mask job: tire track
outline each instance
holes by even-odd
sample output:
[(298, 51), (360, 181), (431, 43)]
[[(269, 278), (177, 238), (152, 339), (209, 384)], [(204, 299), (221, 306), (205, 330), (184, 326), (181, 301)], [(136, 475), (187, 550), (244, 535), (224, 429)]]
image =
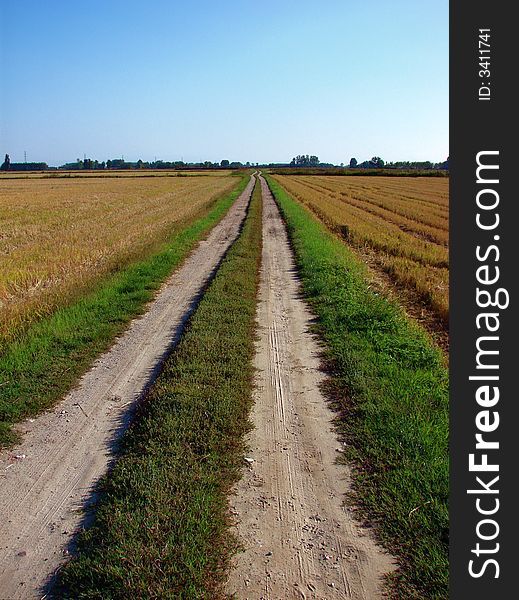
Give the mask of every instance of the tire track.
[(109, 351), (100, 357), (74, 390), (54, 409), (33, 420), (28, 420), (19, 427), (23, 435), (23, 442), (10, 452), (2, 452), (0, 458), (0, 598), (23, 599), (40, 597), (50, 585), (53, 574), (64, 561), (75, 532), (81, 524), (83, 509), (91, 502), (93, 486), (106, 471), (113, 456), (116, 442), (129, 423), (133, 408), (158, 372), (160, 365), (179, 336), (184, 323), (196, 305), (205, 286), (230, 246), (239, 235), (255, 180), (253, 176), (246, 188), (224, 217), (164, 285), (143, 316), (135, 320)]
[(319, 367), (319, 349), (317, 341), (307, 330), (312, 317), (301, 298), (295, 265), (282, 219), (265, 181), (260, 177), (264, 204), (263, 215), (263, 252), (258, 312), (259, 334), (255, 364), (257, 370), (255, 400), (252, 418), (255, 427), (249, 437), (252, 462), (235, 489), (231, 502), (231, 511), (236, 517), (236, 530), (245, 550), (235, 557), (226, 590), (229, 596), (262, 600), (317, 599), (345, 599), (372, 600), (382, 597), (382, 576), (394, 568), (393, 559), (375, 544), (370, 530), (359, 525), (348, 508), (343, 506), (343, 498), (350, 485), (350, 474), (346, 467), (335, 464), (339, 444), (332, 430), (332, 414), (319, 390), (323, 377)]

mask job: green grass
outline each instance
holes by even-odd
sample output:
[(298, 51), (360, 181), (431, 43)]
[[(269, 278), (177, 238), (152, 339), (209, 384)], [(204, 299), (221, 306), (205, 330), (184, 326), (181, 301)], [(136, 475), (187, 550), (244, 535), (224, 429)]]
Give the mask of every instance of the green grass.
[(249, 176), (245, 174), (233, 191), (217, 200), (206, 214), (176, 230), (170, 241), (159, 253), (123, 269), (100, 283), (89, 295), (59, 310), (38, 322), (19, 339), (0, 351), (0, 448), (12, 444), (17, 439), (12, 429), (13, 424), (54, 404), (69, 390), (77, 379), (90, 365), (94, 357), (107, 349), (132, 318), (139, 314), (161, 284), (181, 262), (198, 241), (221, 219), (247, 184)]
[(277, 182), (267, 178), (283, 214), (295, 252), (305, 294), (318, 318), (317, 329), (325, 343), (326, 360), (332, 375), (326, 390), (338, 412), (337, 425), (348, 444), (347, 459), (355, 465), (354, 501), (360, 506), (361, 516), (375, 523), (380, 540), (399, 558), (400, 567), (389, 583), (395, 598), (446, 599), (448, 592), (448, 374), (439, 351), (425, 333), (407, 319), (400, 308), (369, 289), (365, 268), (345, 245), (337, 239), (303, 207), (289, 196)]
[(113, 470), (104, 480), (93, 526), (80, 535), (79, 554), (60, 573), (58, 592), (59, 598), (148, 599), (199, 599), (216, 597), (233, 544), (227, 529), (227, 496), (231, 483), (237, 479), (243, 451), (243, 435), (249, 428), (248, 414), (251, 404), (257, 284), (261, 254), (261, 209), (259, 184), (257, 184), (242, 234), (230, 250), (192, 317), (177, 347), (165, 362), (163, 369), (122, 442), (122, 452)]

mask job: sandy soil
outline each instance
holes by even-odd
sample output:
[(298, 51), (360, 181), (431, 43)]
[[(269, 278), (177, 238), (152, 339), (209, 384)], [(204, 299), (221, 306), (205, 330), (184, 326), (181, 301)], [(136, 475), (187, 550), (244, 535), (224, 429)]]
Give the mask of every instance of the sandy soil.
[(73, 391), (53, 410), (20, 426), (24, 441), (11, 451), (0, 454), (0, 599), (37, 598), (46, 593), (53, 574), (67, 556), (74, 533), (81, 524), (84, 506), (91, 502), (93, 485), (107, 471), (116, 441), (127, 426), (133, 407), (157, 372), (158, 367), (178, 336), (183, 324), (195, 305), (208, 279), (239, 232), (254, 181), (252, 176), (247, 188), (222, 220), (162, 288), (144, 316), (135, 320), (110, 351), (99, 358)]
[(337, 452), (343, 450), (332, 429), (332, 414), (319, 390), (323, 375), (320, 371), (318, 342), (307, 330), (312, 317), (301, 298), (292, 254), (280, 215), (266, 184), (262, 179), (264, 205), (263, 228), (263, 255), (258, 312), (259, 334), (255, 364), (257, 370), (255, 404), (252, 414), (254, 428), (249, 437), (250, 451), (242, 480), (235, 486), (230, 512), (236, 516), (236, 532), (245, 550), (236, 556), (225, 593), (240, 599), (340, 599), (349, 598), (371, 600), (382, 597), (382, 576), (394, 568), (394, 562), (374, 541), (371, 530), (360, 525), (353, 517), (352, 511), (343, 505), (344, 496), (351, 484), (348, 468), (336, 464)]

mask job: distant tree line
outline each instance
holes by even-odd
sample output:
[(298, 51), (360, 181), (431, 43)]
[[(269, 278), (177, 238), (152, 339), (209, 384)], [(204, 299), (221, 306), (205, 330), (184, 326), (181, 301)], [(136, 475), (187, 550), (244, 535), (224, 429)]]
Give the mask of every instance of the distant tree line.
[(224, 159), (220, 163), (208, 161), (192, 163), (181, 161), (165, 161), (161, 160), (149, 161), (142, 161), (140, 158), (137, 162), (127, 161), (123, 159), (111, 159), (101, 162), (85, 158), (84, 160), (77, 159), (75, 163), (67, 163), (59, 167), (59, 169), (66, 170), (105, 170), (159, 169), (210, 169), (227, 168), (232, 169), (252, 166), (250, 162), (243, 163)]
[[(436, 170), (449, 168), (449, 163), (448, 159), (444, 162), (438, 163), (434, 163), (430, 161), (408, 161), (386, 162), (378, 156), (374, 156), (369, 160), (359, 163), (356, 158), (351, 158), (349, 164), (349, 168), (368, 169), (383, 169), (426, 170), (432, 169)], [(276, 165), (272, 163), (269, 166), (306, 168), (311, 167), (330, 168), (336, 166), (329, 163), (321, 163), (318, 157), (314, 155), (296, 155), (288, 165), (279, 163)], [(341, 163), (342, 168), (345, 163)]]
[[(140, 159), (134, 162), (121, 159), (109, 159), (106, 161), (100, 161), (86, 157), (82, 160), (77, 158), (75, 162), (66, 163), (58, 167), (59, 170), (117, 170), (148, 169), (230, 169), (248, 168), (254, 166), (251, 162), (230, 161), (226, 159), (219, 162), (205, 161), (198, 162), (170, 161), (157, 160), (153, 161), (143, 161)], [(26, 163), (12, 163), (8, 154), (6, 154), (5, 159), (0, 168), (1, 171), (55, 170), (55, 167), (50, 167), (45, 163), (28, 162)]]
[[(333, 163), (321, 163), (318, 156), (305, 154), (294, 157), (290, 163), (275, 163), (263, 164), (247, 162), (231, 161), (224, 159), (219, 162), (204, 161), (199, 162), (169, 161), (158, 160), (152, 161), (126, 161), (122, 158), (110, 159), (101, 162), (86, 157), (82, 160), (78, 158), (75, 162), (66, 163), (57, 168), (61, 170), (95, 170), (170, 169), (236, 169), (256, 166), (278, 168), (305, 168), (332, 169), (337, 167)], [(406, 161), (386, 162), (378, 156), (374, 156), (369, 160), (359, 163), (356, 158), (350, 158), (349, 169), (391, 169), (407, 171), (449, 170), (449, 157), (445, 162), (434, 163), (430, 161)], [(0, 167), (2, 171), (31, 171), (52, 170), (56, 167), (49, 167), (45, 162), (12, 163), (7, 153), (4, 162)], [(340, 163), (340, 168), (344, 167), (344, 163)]]
[(290, 163), (290, 166), (299, 167), (312, 167), (319, 166), (320, 162), (318, 156), (308, 155), (298, 155), (294, 157)]
[(349, 168), (370, 169), (392, 169), (415, 170), (449, 170), (449, 157), (446, 161), (438, 163), (434, 163), (430, 161), (398, 161), (385, 163), (384, 160), (376, 156), (370, 160), (358, 163), (355, 157), (350, 159)]
[(43, 162), (36, 162), (12, 163), (8, 154), (6, 154), (4, 161), (0, 167), (0, 171), (33, 171), (48, 170), (49, 168), (47, 164)]
[(335, 165), (332, 163), (325, 163), (321, 162), (317, 156), (313, 155), (299, 155), (294, 157), (290, 163), (271, 163), (260, 166), (269, 167), (299, 167), (297, 168), (306, 167), (333, 168)]

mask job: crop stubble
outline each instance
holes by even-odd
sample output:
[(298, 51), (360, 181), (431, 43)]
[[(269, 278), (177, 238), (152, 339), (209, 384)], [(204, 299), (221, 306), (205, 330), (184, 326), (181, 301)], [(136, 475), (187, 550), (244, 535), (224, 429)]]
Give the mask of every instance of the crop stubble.
[(448, 319), (449, 304), (448, 291), (449, 266), (448, 259), (448, 178), (350, 177), (314, 176), (275, 176), (291, 195), (308, 207), (332, 230), (340, 235), (363, 255), (370, 265), (384, 272), (397, 287), (411, 290), (437, 317), (446, 326)]
[(167, 238), (209, 207), (217, 197), (229, 191), (236, 183), (236, 178), (229, 176), (198, 176), (190, 177), (47, 179), (0, 180), (0, 340), (9, 340), (35, 320), (51, 312), (88, 288), (104, 276), (158, 248)]

